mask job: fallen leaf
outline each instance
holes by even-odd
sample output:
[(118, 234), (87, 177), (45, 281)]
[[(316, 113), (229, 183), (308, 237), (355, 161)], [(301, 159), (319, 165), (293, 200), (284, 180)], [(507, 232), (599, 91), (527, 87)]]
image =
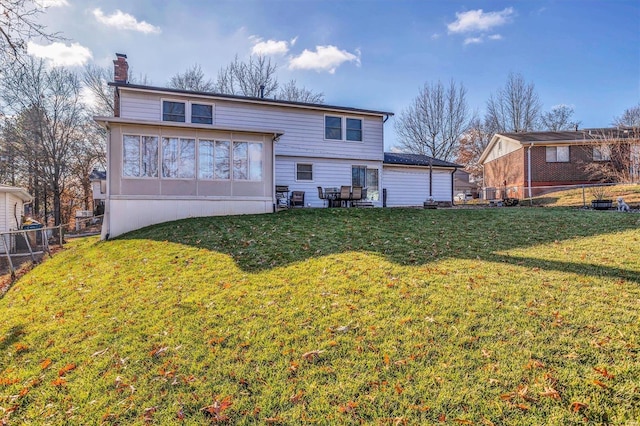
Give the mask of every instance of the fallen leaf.
[(58, 374), (59, 376), (63, 376), (76, 368), (76, 365), (72, 363), (69, 363), (59, 370)]
[(551, 387), (545, 387), (544, 393), (543, 391), (539, 394), (544, 397), (549, 397), (556, 400), (561, 400), (561, 398), (559, 392)]
[(588, 407), (588, 405), (584, 403), (578, 402), (573, 402), (570, 406), (571, 411), (575, 413), (587, 407)]
[(45, 359), (45, 360), (41, 362), (40, 367), (43, 370), (47, 368), (51, 365), (52, 362), (51, 359)]
[(605, 367), (601, 368), (594, 367), (594, 370), (600, 374), (604, 377), (608, 379), (613, 379), (615, 376), (609, 373)]
[(307, 361), (311, 361), (317, 358), (319, 355), (320, 354), (324, 352), (324, 350), (312, 350), (314, 351), (305, 352), (307, 353), (302, 354), (302, 358), (306, 360)]
[(609, 388), (609, 386), (603, 382), (599, 380), (595, 379), (594, 381), (593, 379), (593, 384), (602, 388), (607, 389)]

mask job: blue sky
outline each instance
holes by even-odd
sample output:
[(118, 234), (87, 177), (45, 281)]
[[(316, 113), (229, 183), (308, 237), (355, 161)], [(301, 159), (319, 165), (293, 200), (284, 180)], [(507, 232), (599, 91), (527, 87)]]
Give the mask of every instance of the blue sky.
[[(282, 84), (294, 78), (299, 85), (324, 93), (327, 104), (388, 111), (398, 114), (409, 105), (424, 83), (453, 80), (466, 86), (469, 107), (482, 117), (488, 97), (503, 86), (510, 71), (522, 74), (526, 81), (534, 83), (545, 112), (560, 103), (572, 106), (583, 127), (607, 126), (626, 109), (640, 103), (640, 0), (445, 1), (407, 0), (231, 0), (227, 1), (183, 0), (38, 0), (49, 6), (40, 18), (49, 30), (61, 33), (66, 39), (56, 44), (35, 40), (30, 49), (34, 55), (46, 58), (53, 65), (83, 66), (86, 62), (111, 67), (115, 52), (125, 53), (135, 75), (146, 75), (154, 85), (164, 86), (173, 75), (197, 63), (211, 79), (236, 56), (245, 61), (253, 51), (269, 54), (279, 67), (278, 76)], [(396, 142), (392, 118), (385, 126), (385, 148), (390, 149)]]

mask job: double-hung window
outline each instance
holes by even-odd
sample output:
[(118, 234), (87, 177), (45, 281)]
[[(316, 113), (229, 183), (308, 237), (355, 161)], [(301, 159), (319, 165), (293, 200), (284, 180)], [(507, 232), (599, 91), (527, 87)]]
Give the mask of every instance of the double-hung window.
[(569, 162), (570, 158), (569, 151), (569, 146), (554, 146), (552, 147), (546, 147), (546, 162)]
[(193, 103), (191, 105), (191, 123), (202, 124), (212, 124), (213, 120), (213, 105)]
[(362, 119), (346, 118), (346, 140), (351, 141), (362, 141)]
[(362, 124), (362, 119), (339, 116), (325, 115), (325, 139), (330, 140), (363, 141)]
[(133, 177), (158, 178), (158, 136), (123, 135), (123, 177)]
[(213, 124), (213, 117), (214, 105), (210, 104), (194, 102), (174, 100), (162, 100), (162, 121), (201, 124)]
[(168, 101), (162, 101), (162, 117), (163, 121), (186, 122), (186, 102)]
[(328, 114), (325, 118), (325, 139), (342, 140), (342, 117), (338, 116), (330, 116)]
[(296, 166), (296, 181), (313, 181), (313, 165), (309, 164), (298, 163)]
[(162, 140), (162, 178), (172, 178), (193, 179), (195, 176), (195, 140), (182, 138), (164, 137)]

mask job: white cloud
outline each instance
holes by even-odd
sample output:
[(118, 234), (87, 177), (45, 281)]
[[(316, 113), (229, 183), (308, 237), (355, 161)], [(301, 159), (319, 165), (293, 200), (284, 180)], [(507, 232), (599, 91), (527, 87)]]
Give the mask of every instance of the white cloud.
[(490, 35), (487, 37), (491, 40), (501, 40), (503, 37), (499, 34), (492, 34), (494, 35)]
[(450, 33), (461, 33), (470, 32), (487, 31), (493, 28), (506, 24), (514, 14), (514, 9), (510, 7), (498, 12), (489, 12), (485, 13), (482, 9), (468, 11), (466, 12), (456, 13), (457, 20), (447, 25), (447, 27)]
[(294, 46), (297, 41), (298, 37), (297, 35), (295, 38), (294, 36), (294, 38), (290, 40), (290, 45), (293, 46)]
[(36, 4), (42, 8), (55, 7), (59, 7), (68, 6), (69, 4), (67, 0), (36, 0)]
[(41, 45), (30, 41), (28, 42), (27, 51), (30, 55), (40, 58), (46, 59), (52, 66), (75, 66), (84, 65), (88, 60), (92, 58), (92, 52), (86, 47), (82, 46), (78, 43), (73, 43), (69, 46), (59, 42), (56, 42), (49, 45)]
[[(249, 37), (254, 44), (252, 48), (252, 54), (261, 55), (282, 55), (286, 54), (289, 50), (289, 42), (285, 41), (281, 41), (271, 40), (264, 41), (260, 38), (255, 36), (251, 36)], [(296, 38), (292, 41), (295, 42)]]
[(133, 16), (117, 9), (112, 15), (105, 15), (100, 8), (95, 8), (92, 13), (99, 22), (105, 25), (121, 29), (136, 31), (141, 32), (146, 34), (153, 33), (157, 34), (161, 32), (160, 28), (143, 21), (139, 21)]
[(470, 37), (465, 39), (463, 44), (465, 45), (472, 44), (479, 44), (483, 42), (483, 38), (481, 37)]
[(432, 34), (431, 38), (432, 40), (436, 40), (440, 38), (440, 34), (436, 33)]
[(289, 69), (307, 69), (319, 71), (327, 71), (331, 74), (335, 73), (337, 67), (346, 62), (354, 62), (360, 66), (360, 52), (356, 51), (357, 55), (337, 48), (336, 46), (330, 45), (326, 46), (316, 46), (315, 52), (306, 49), (298, 56), (290, 57)]

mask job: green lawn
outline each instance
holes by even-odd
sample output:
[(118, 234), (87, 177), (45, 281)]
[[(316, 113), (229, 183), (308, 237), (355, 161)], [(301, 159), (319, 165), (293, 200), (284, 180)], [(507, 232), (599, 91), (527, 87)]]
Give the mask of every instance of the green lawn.
[(270, 215), (192, 219), (150, 227), (106, 243), (93, 238), (74, 241), (65, 250), (22, 277), (0, 301), (0, 417), (12, 424), (381, 424), (449, 424), (502, 425), (633, 424), (640, 416), (640, 215), (551, 208), (498, 208), (490, 209), (301, 209)]

